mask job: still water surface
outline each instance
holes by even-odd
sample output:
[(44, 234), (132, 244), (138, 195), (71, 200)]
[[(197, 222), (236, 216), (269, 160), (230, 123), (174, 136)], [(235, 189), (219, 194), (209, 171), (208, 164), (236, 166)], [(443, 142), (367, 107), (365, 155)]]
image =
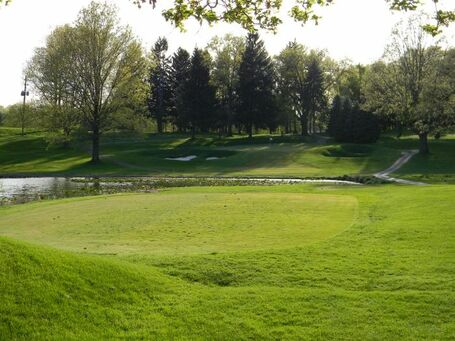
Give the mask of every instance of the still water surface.
[(15, 203), (20, 203), (40, 199), (57, 198), (61, 198), (85, 195), (93, 195), (107, 193), (119, 192), (124, 191), (129, 184), (128, 182), (117, 183), (115, 182), (104, 182), (99, 179), (92, 179), (84, 181), (76, 181), (71, 178), (57, 177), (41, 177), (37, 178), (0, 178), (0, 204)]

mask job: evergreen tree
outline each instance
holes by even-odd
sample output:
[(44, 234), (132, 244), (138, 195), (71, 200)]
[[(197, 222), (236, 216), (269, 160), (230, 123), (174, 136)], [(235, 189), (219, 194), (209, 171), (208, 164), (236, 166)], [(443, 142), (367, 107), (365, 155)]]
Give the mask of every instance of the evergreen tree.
[(329, 121), (328, 130), (329, 135), (336, 138), (341, 130), (343, 125), (342, 118), (342, 105), (343, 105), (341, 96), (340, 95), (336, 95), (333, 100), (332, 104), (332, 108), (331, 108)]
[(171, 95), (171, 117), (173, 124), (177, 127), (180, 132), (187, 128), (188, 124), (186, 121), (184, 113), (184, 94), (190, 73), (191, 65), (190, 54), (185, 49), (179, 48), (174, 54), (172, 58), (172, 63), (170, 73)]
[(316, 113), (321, 113), (326, 108), (326, 100), (324, 88), (324, 77), (318, 58), (312, 58), (308, 64), (307, 71), (301, 95), (303, 107), (303, 115), (299, 118), (301, 119), (302, 135), (306, 135), (310, 132), (313, 133), (314, 131), (316, 117)]
[(193, 53), (191, 60), (191, 66), (188, 81), (185, 85), (185, 89), (183, 99), (185, 120), (187, 121), (191, 130), (192, 139), (193, 137), (194, 139), (196, 131), (207, 132), (213, 123), (215, 116), (215, 106), (216, 102), (215, 95), (215, 89), (210, 83), (210, 61), (208, 53), (200, 49), (196, 48)]
[(249, 33), (246, 40), (246, 46), (242, 62), (239, 69), (239, 85), (238, 90), (239, 102), (239, 106), (238, 110), (239, 120), (245, 127), (249, 136), (252, 137), (253, 132), (253, 128), (262, 128), (273, 122), (276, 115), (274, 108), (274, 71), (272, 62), (264, 46), (257, 33)]
[(380, 125), (379, 120), (376, 115), (369, 112), (363, 111), (358, 108), (354, 110), (352, 117), (352, 129), (349, 143), (350, 142), (357, 143), (373, 143), (377, 141), (380, 135)]
[(380, 134), (380, 126), (378, 118), (374, 114), (360, 110), (358, 105), (353, 106), (351, 100), (348, 98), (343, 98), (338, 95), (334, 98), (331, 113), (329, 127), (329, 134), (339, 142), (360, 143), (371, 143), (376, 142)]
[(340, 132), (340, 134), (337, 139), (340, 141), (345, 142), (349, 142), (352, 140), (353, 120), (353, 107), (352, 102), (349, 98), (345, 98), (343, 99), (341, 115), (342, 125)]
[(152, 64), (149, 77), (150, 91), (148, 102), (149, 111), (151, 116), (156, 119), (158, 133), (163, 133), (163, 127), (171, 111), (171, 88), (169, 70), (170, 72), (170, 66), (169, 59), (166, 55), (168, 48), (168, 43), (166, 38), (160, 37), (156, 42), (152, 50)]

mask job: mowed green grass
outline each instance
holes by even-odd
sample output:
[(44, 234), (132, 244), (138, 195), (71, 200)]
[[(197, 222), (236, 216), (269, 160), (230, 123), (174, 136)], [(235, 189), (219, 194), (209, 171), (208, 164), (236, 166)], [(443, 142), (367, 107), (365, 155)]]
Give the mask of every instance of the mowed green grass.
[(134, 194), (105, 197), (81, 198), (9, 207), (1, 210), (0, 233), (17, 239), (37, 242), (73, 251), (110, 254), (144, 253), (149, 254), (184, 254), (278, 249), (304, 245), (329, 238), (350, 225), (356, 217), (357, 201), (354, 197), (347, 196), (246, 191), (189, 191), (184, 189), (166, 191), (150, 194)]
[[(119, 195), (28, 204), (0, 209), (0, 235), (12, 235), (12, 223), (19, 228), (15, 239), (27, 239), (29, 243), (0, 238), (0, 339), (110, 339), (114, 338), (177, 339), (340, 339), (359, 340), (410, 339), (452, 340), (455, 336), (455, 209), (455, 185), (417, 187), (388, 185), (352, 187), (284, 185), (260, 187), (221, 187), (166, 190), (160, 193)], [(202, 239), (214, 244), (211, 248), (182, 233), (184, 226), (177, 223), (179, 214), (195, 226)], [(90, 216), (96, 206), (104, 208), (103, 214), (109, 215), (113, 232), (106, 223)], [(84, 235), (90, 232), (100, 242), (97, 249), (79, 248), (87, 241)], [(174, 246), (169, 249), (163, 244), (143, 240), (155, 234)], [(261, 235), (255, 226), (250, 232), (242, 227), (255, 220), (265, 227)], [(125, 239), (136, 248), (126, 249), (115, 239)], [(311, 215), (313, 209), (328, 217), (325, 222)], [(232, 215), (224, 211), (240, 196), (238, 208), (231, 207)], [(167, 230), (159, 231), (155, 221), (161, 220), (163, 226), (168, 218)], [(120, 222), (137, 221), (138, 231)], [(52, 207), (65, 208), (59, 218), (54, 215)], [(117, 255), (105, 254), (107, 245), (117, 250)], [(266, 248), (256, 245), (257, 238), (263, 238)], [(162, 210), (147, 212), (154, 205), (160, 205)], [(275, 234), (274, 228), (290, 233)], [(229, 224), (234, 218), (243, 224)], [(220, 226), (212, 233), (208, 226)], [(53, 218), (62, 219), (57, 225)]]
[[(397, 176), (416, 181), (435, 183), (448, 183), (455, 184), (455, 135), (448, 135), (441, 139), (431, 141), (431, 153), (428, 155), (417, 155), (408, 163), (395, 173)], [(412, 144), (412, 138), (402, 141), (405, 143)]]
[[(43, 134), (38, 132), (20, 136), (17, 129), (0, 128), (0, 174), (4, 176), (11, 175), (146, 175), (229, 176), (305, 177), (318, 177), (363, 174), (370, 174), (386, 168), (398, 158), (401, 152), (399, 148), (381, 144), (367, 146), (331, 143), (324, 143), (315, 138), (304, 141), (299, 137), (282, 136), (274, 136), (271, 144), (268, 136), (258, 136), (251, 140), (241, 136), (221, 139), (211, 136), (202, 137), (192, 140), (182, 135), (147, 135), (140, 137), (119, 136), (114, 134), (103, 137), (101, 146), (102, 162), (96, 165), (89, 163), (90, 144), (84, 142), (74, 143), (73, 148), (67, 149), (47, 145)], [(199, 157), (191, 162), (178, 162), (165, 158), (195, 155)], [(218, 157), (218, 160), (207, 161), (206, 157)]]
[[(316, 138), (308, 138), (304, 140), (297, 136), (274, 136), (270, 143), (270, 136), (260, 135), (251, 140), (241, 136), (219, 139), (215, 136), (203, 136), (193, 140), (179, 134), (131, 136), (112, 134), (103, 137), (101, 150), (102, 162), (95, 165), (90, 163), (88, 141), (74, 143), (72, 148), (66, 149), (48, 145), (43, 133), (37, 132), (21, 136), (18, 129), (0, 127), (0, 176), (19, 175), (31, 176), (35, 175), (98, 176), (152, 175), (159, 176), (238, 176), (261, 177), (332, 177), (346, 175), (370, 175), (387, 168), (400, 156), (403, 150), (418, 149), (418, 140), (416, 136), (406, 136), (400, 139), (384, 136), (378, 143), (371, 145), (340, 144)], [(426, 156), (417, 155), (395, 174), (400, 177), (432, 183), (455, 183), (455, 139), (452, 134), (438, 140), (432, 139), (430, 143), (431, 154)], [(189, 156), (195, 154), (198, 158), (190, 162), (165, 160), (169, 157)], [(206, 157), (219, 157), (218, 160), (207, 161)]]

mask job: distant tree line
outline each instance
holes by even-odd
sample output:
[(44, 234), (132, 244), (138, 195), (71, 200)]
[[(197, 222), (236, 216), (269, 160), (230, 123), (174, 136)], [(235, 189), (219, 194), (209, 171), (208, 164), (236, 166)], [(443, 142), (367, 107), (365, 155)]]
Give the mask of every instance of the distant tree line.
[[(75, 23), (57, 28), (48, 37), (45, 46), (37, 49), (25, 72), (39, 100), (27, 109), (28, 115), (17, 105), (0, 111), (4, 124), (14, 125), (18, 117), (48, 130), (49, 135), (66, 145), (74, 137), (89, 134), (92, 142), (92, 161), (99, 161), (100, 138), (105, 131), (116, 129), (142, 129), (152, 121), (158, 133), (173, 132), (185, 133), (192, 137), (202, 133), (215, 133), (219, 135), (246, 134), (251, 137), (257, 132), (266, 131), (272, 133), (309, 135), (327, 132), (339, 142), (371, 143), (376, 141), (382, 130), (413, 130), (421, 139), (421, 153), (428, 152), (427, 139), (429, 135), (439, 136), (453, 129), (455, 113), (455, 49), (444, 50), (429, 43), (420, 23), (414, 21), (397, 27), (383, 59), (370, 65), (353, 65), (347, 61), (335, 61), (324, 51), (308, 49), (296, 42), (290, 42), (277, 56), (271, 57), (257, 33), (248, 33), (246, 37), (231, 36), (215, 37), (204, 49), (196, 48), (190, 52), (180, 48), (170, 54), (167, 38), (161, 36), (147, 54), (128, 28), (120, 25), (115, 9), (109, 5), (93, 2), (81, 11)], [(22, 115), (13, 114), (22, 110)]]

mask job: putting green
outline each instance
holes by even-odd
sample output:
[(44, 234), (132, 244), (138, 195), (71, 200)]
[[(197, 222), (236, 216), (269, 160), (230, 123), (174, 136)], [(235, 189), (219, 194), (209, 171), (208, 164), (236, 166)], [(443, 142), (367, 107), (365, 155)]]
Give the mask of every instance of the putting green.
[(194, 254), (251, 250), (268, 250), (302, 246), (329, 238), (350, 226), (357, 213), (357, 198), (346, 195), (241, 191), (232, 188), (221, 191), (213, 191), (207, 188), (194, 191), (172, 190), (155, 193), (118, 195), (102, 197), (81, 198), (30, 204), (4, 208), (0, 212), (0, 235), (43, 244), (73, 251), (104, 254)]

